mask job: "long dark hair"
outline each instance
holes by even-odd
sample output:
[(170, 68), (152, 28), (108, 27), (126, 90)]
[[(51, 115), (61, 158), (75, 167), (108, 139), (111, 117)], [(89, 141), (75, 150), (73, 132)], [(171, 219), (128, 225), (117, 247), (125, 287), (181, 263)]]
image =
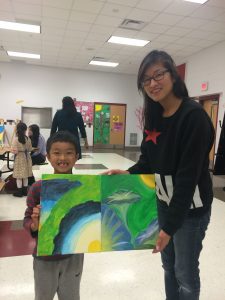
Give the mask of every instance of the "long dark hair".
[(29, 126), (30, 131), (31, 129), (32, 135), (30, 137), (32, 143), (32, 147), (36, 147), (38, 146), (38, 142), (40, 133), (40, 129), (38, 125), (34, 124), (33, 124)]
[(67, 96), (62, 99), (62, 109), (66, 111), (66, 112), (69, 117), (72, 116), (77, 113), (77, 110), (75, 106), (74, 101), (71, 97)]
[(181, 78), (178, 72), (175, 64), (171, 56), (164, 51), (154, 50), (147, 54), (144, 58), (139, 68), (137, 82), (138, 89), (142, 94), (144, 98), (143, 119), (143, 124), (144, 128), (150, 129), (154, 129), (159, 120), (160, 116), (162, 116), (163, 109), (160, 104), (153, 101), (146, 93), (143, 86), (143, 80), (146, 72), (149, 67), (158, 63), (162, 63), (164, 67), (168, 70), (171, 76), (174, 81), (173, 86), (173, 92), (175, 96), (181, 99), (189, 98), (188, 91), (184, 82)]
[(27, 125), (24, 123), (23, 122), (19, 122), (16, 127), (16, 134), (18, 138), (18, 141), (23, 144), (27, 143), (26, 142), (27, 137), (26, 136)]

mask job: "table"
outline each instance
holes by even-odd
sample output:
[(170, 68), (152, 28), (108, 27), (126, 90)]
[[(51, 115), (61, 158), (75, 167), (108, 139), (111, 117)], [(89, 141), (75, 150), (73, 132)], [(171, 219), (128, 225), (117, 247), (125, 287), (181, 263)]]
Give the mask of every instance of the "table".
[(9, 164), (12, 161), (14, 161), (14, 159), (10, 159), (10, 152), (11, 148), (9, 146), (5, 146), (0, 148), (0, 160), (7, 161), (7, 168), (9, 169), (4, 171), (0, 170), (0, 178), (3, 173), (12, 172), (13, 170), (12, 166), (11, 168)]

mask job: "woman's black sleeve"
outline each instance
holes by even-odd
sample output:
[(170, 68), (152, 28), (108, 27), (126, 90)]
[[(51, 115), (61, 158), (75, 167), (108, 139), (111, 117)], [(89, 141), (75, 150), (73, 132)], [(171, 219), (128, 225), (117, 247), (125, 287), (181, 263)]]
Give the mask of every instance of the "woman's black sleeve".
[(78, 123), (78, 125), (81, 135), (82, 138), (86, 138), (87, 137), (85, 128), (82, 116), (80, 113), (77, 113)]

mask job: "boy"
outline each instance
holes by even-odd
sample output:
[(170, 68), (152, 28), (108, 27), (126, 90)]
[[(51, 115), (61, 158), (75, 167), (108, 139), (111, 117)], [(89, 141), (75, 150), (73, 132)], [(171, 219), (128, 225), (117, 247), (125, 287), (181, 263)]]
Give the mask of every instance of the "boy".
[[(37, 257), (36, 254), (37, 246), (36, 246), (33, 253), (34, 259), (33, 263), (35, 291), (35, 300), (52, 300), (57, 292), (59, 300), (80, 300), (80, 282), (82, 273), (84, 254), (47, 256)], [(48, 140), (46, 145), (47, 157), (49, 161), (54, 169), (54, 174), (72, 174), (72, 169), (78, 158), (77, 147), (77, 140), (70, 132), (60, 131), (51, 136)], [(24, 222), (24, 226), (36, 240), (37, 245), (37, 239), (39, 222), (40, 204), (41, 180), (39, 180), (30, 187), (27, 198), (27, 208), (25, 212)]]

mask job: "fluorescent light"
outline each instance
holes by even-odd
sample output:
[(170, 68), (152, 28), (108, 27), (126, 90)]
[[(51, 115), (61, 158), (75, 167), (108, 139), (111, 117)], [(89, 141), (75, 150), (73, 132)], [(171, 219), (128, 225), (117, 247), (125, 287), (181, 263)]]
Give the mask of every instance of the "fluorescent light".
[(21, 23), (13, 22), (0, 21), (0, 28), (3, 29), (13, 30), (29, 32), (38, 33), (40, 33), (40, 26), (38, 25), (25, 24)]
[(184, 1), (196, 3), (203, 4), (209, 0), (184, 0)]
[(109, 40), (107, 41), (111, 43), (116, 43), (126, 45), (137, 46), (142, 47), (149, 43), (149, 41), (147, 40), (143, 40), (127, 38), (115, 36), (111, 36)]
[(91, 60), (89, 64), (93, 65), (106, 66), (111, 67), (115, 67), (119, 65), (119, 63), (111, 62), (103, 61)]
[(10, 56), (16, 57), (29, 58), (36, 59), (40, 59), (40, 54), (35, 54), (25, 53), (19, 52), (7, 51), (7, 54)]

